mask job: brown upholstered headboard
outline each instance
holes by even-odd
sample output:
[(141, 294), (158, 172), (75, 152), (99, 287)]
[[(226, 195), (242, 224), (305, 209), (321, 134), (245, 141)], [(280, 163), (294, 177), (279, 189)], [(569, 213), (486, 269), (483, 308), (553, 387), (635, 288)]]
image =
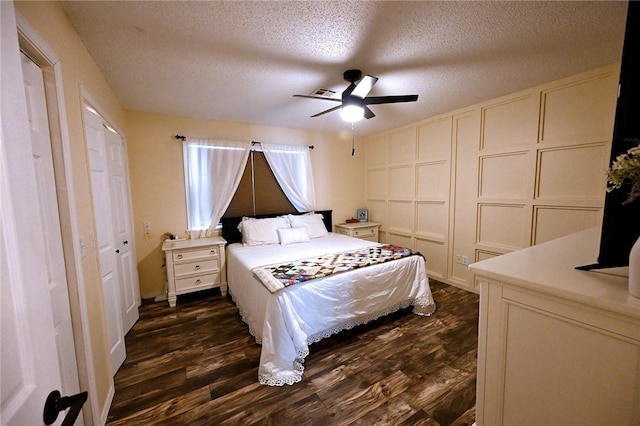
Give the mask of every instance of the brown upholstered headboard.
[[(221, 219), (222, 229), (222, 236), (227, 242), (229, 244), (242, 241), (242, 235), (238, 229), (238, 225), (242, 221), (242, 217), (224, 217)], [(314, 212), (322, 215), (326, 229), (330, 232), (332, 232), (332, 210), (319, 210)], [(264, 218), (275, 217), (290, 214), (306, 214), (304, 213), (281, 213), (279, 214), (270, 214), (251, 216), (249, 217)]]

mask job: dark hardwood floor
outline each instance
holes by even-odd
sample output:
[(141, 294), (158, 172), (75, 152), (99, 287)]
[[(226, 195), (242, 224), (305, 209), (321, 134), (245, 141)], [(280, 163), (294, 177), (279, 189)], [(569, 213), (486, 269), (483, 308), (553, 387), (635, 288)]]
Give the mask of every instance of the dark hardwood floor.
[(431, 280), (431, 287), (438, 309), (432, 317), (423, 317), (404, 310), (314, 344), (306, 361), (303, 381), (292, 386), (272, 387), (259, 385), (257, 376), (260, 348), (249, 334), (232, 301), (214, 292), (179, 297), (176, 308), (169, 308), (166, 302), (144, 302), (140, 309), (140, 319), (126, 337), (127, 359), (115, 377), (115, 395), (108, 418), (109, 426), (136, 424), (207, 425), (229, 424), (250, 425), (467, 425), (474, 423), (478, 312), (478, 295)]

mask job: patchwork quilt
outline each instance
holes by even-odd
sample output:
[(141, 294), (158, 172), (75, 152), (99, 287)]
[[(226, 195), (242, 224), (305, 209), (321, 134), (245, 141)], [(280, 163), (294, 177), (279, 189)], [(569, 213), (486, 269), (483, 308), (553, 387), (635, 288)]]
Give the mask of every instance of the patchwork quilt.
[(252, 273), (259, 278), (268, 290), (272, 293), (292, 285), (335, 274), (395, 260), (414, 255), (421, 255), (420, 253), (404, 247), (388, 244), (376, 246), (356, 250), (327, 254), (315, 257), (277, 264), (253, 268)]

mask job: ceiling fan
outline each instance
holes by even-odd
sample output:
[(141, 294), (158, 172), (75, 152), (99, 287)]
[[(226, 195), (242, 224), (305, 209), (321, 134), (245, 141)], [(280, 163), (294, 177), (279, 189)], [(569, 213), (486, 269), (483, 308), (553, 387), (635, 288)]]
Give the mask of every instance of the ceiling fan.
[(368, 105), (409, 102), (413, 102), (418, 99), (418, 95), (378, 96), (374, 96), (366, 97), (376, 83), (379, 78), (368, 75), (363, 76), (360, 70), (352, 69), (344, 72), (343, 77), (346, 81), (350, 82), (349, 86), (342, 92), (341, 99), (310, 95), (292, 95), (296, 97), (325, 100), (337, 102), (341, 104), (311, 116), (313, 118), (340, 109), (344, 120), (352, 122), (357, 121), (363, 117), (369, 119), (376, 115), (368, 108)]

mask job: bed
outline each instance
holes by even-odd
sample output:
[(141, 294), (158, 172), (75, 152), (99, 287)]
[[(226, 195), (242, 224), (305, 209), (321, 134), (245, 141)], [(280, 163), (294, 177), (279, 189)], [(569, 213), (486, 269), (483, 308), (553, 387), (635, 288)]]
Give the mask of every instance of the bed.
[[(338, 332), (363, 324), (402, 308), (413, 306), (413, 313), (428, 316), (436, 310), (427, 277), (424, 257), (407, 249), (389, 250), (388, 246), (331, 232), (332, 226), (331, 211), (320, 211), (311, 214), (271, 215), (252, 218), (222, 218), (223, 236), (228, 242), (226, 250), (228, 290), (250, 332), (262, 346), (258, 377), (260, 384), (279, 386), (300, 382), (304, 371), (304, 359), (309, 353), (309, 345)], [(337, 257), (357, 260), (350, 263), (345, 263), (323, 276), (325, 257)], [(359, 256), (366, 252), (379, 254), (384, 250), (383, 255), (378, 260)], [(291, 267), (297, 268), (301, 263), (304, 267), (302, 273), (291, 274)], [(310, 260), (323, 271), (310, 273)], [(286, 265), (288, 274), (283, 280), (282, 265)], [(238, 231), (243, 227), (244, 234)]]

